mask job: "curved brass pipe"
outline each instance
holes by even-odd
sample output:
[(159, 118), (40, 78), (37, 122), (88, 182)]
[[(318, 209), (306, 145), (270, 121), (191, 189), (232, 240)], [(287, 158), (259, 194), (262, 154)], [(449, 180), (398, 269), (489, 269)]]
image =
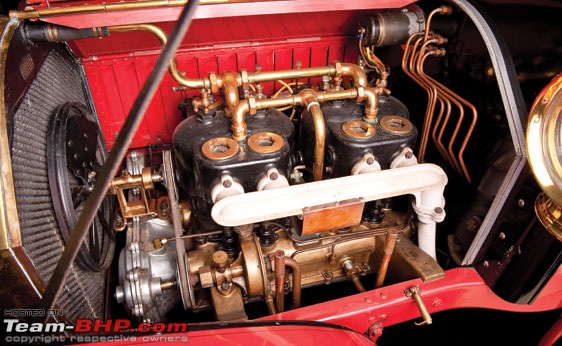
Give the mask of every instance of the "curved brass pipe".
[(354, 275), (351, 279), (352, 283), (354, 284), (357, 290), (357, 291), (361, 293), (366, 292), (366, 290), (362, 283), (361, 283), (360, 279), (358, 275)]
[[(263, 72), (247, 73), (245, 70), (238, 73), (234, 72), (226, 72), (221, 75), (210, 74), (208, 77), (200, 78), (187, 78), (178, 71), (177, 61), (173, 57), (170, 61), (168, 70), (173, 79), (177, 81), (181, 86), (191, 89), (210, 89), (215, 92), (222, 88), (226, 103), (226, 112), (227, 116), (231, 116), (235, 107), (239, 103), (240, 99), (238, 91), (238, 87), (252, 83), (256, 83), (270, 81), (288, 79), (296, 79), (327, 75), (340, 78), (343, 77), (348, 77), (352, 78), (354, 87), (357, 88), (359, 95), (363, 95), (362, 89), (368, 87), (367, 76), (361, 67), (356, 64), (335, 62), (334, 65), (297, 69)], [(160, 28), (151, 24), (132, 24), (130, 25), (124, 25), (108, 27), (109, 32), (147, 31), (155, 35), (163, 46), (167, 41), (166, 33)], [(241, 127), (234, 131), (246, 132)], [(358, 101), (363, 100), (359, 96)], [(370, 113), (376, 113), (376, 109)], [(374, 105), (375, 101), (369, 104)], [(238, 124), (242, 124), (243, 120)]]
[[(353, 89), (323, 92), (318, 92), (311, 89), (302, 90), (299, 94), (286, 97), (267, 99), (260, 99), (248, 98), (237, 103), (232, 113), (232, 123), (231, 128), (233, 132), (233, 139), (237, 141), (241, 141), (245, 140), (247, 135), (245, 117), (246, 113), (255, 114), (258, 109), (275, 108), (292, 105), (292, 106), (299, 105), (307, 107), (313, 119), (315, 130), (315, 139), (314, 162), (313, 172), (314, 180), (318, 181), (322, 179), (324, 164), (325, 139), (326, 133), (324, 118), (319, 106), (319, 102), (347, 99), (357, 99), (362, 98), (362, 95), (366, 96), (366, 101), (365, 112), (375, 116), (378, 109), (378, 95), (385, 90), (382, 88), (358, 88)], [(363, 89), (363, 93), (359, 92)]]
[[(175, 58), (171, 58), (168, 70), (170, 74), (179, 84), (188, 88), (197, 89), (207, 89), (211, 88), (211, 83), (208, 78), (192, 79), (186, 78), (179, 73)], [(109, 32), (147, 31), (155, 35), (163, 46), (167, 43), (167, 35), (162, 29), (155, 25), (149, 24), (133, 24), (129, 25), (124, 25), (108, 27)]]
[(379, 109), (379, 96), (385, 92), (385, 89), (380, 87), (373, 88), (365, 88), (364, 90), (366, 101), (364, 120), (368, 122), (375, 122)]
[(292, 308), (295, 309), (300, 307), (301, 301), (301, 272), (299, 264), (293, 259), (289, 257), (285, 257), (285, 265), (291, 268), (293, 277), (293, 283), (292, 288), (293, 290), (292, 295), (293, 301)]
[(321, 111), (319, 104), (315, 97), (309, 102), (305, 101), (307, 108), (311, 115), (313, 119), (315, 131), (315, 143), (314, 152), (313, 173), (314, 181), (318, 181), (322, 180), (324, 166), (325, 144), (326, 133), (324, 116)]

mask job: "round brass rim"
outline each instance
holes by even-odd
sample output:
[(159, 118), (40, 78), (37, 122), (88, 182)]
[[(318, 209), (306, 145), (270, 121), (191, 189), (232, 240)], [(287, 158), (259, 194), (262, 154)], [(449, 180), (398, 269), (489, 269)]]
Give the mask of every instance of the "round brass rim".
[(395, 115), (384, 116), (380, 121), (380, 125), (382, 129), (390, 133), (401, 135), (410, 133), (413, 129), (413, 124), (407, 119), (403, 117)]
[(237, 142), (230, 138), (222, 137), (217, 138), (213, 138), (205, 142), (202, 146), (202, 151), (205, 157), (212, 160), (222, 160), (234, 157), (239, 152), (239, 147)]
[(351, 120), (353, 121), (348, 121), (342, 124), (342, 130), (344, 134), (350, 137), (358, 139), (367, 139), (373, 137), (375, 134), (375, 128), (370, 124), (364, 121), (356, 120)]
[(260, 132), (255, 134), (254, 134), (248, 138), (247, 143), (250, 149), (255, 152), (263, 154), (272, 153), (279, 151), (282, 147), (284, 143), (283, 138), (279, 135), (274, 133), (268, 132)]
[(544, 193), (540, 193), (535, 201), (535, 211), (539, 220), (546, 229), (550, 233), (556, 238), (560, 241), (562, 241), (562, 207), (553, 201)]
[(562, 153), (562, 131), (562, 73), (556, 76), (539, 94), (531, 107), (529, 120), (527, 125), (526, 140), (527, 152), (530, 166), (536, 180), (543, 192), (557, 204), (562, 206)]

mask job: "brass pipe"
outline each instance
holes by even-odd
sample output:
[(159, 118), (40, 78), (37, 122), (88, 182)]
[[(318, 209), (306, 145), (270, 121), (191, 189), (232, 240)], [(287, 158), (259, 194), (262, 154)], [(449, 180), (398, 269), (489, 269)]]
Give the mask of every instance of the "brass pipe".
[(328, 66), (275, 71), (259, 72), (248, 74), (249, 83), (256, 83), (277, 80), (306, 78), (311, 77), (327, 75), (331, 76), (348, 77), (353, 78), (353, 87), (367, 87), (368, 85), (366, 74), (361, 67), (355, 64), (347, 63), (341, 63), (337, 62), (333, 65)]
[(324, 168), (325, 142), (326, 134), (326, 130), (324, 116), (321, 110), (316, 98), (312, 96), (309, 101), (304, 101), (305, 104), (312, 117), (314, 123), (315, 133), (314, 159), (313, 164), (313, 177), (314, 181), (318, 181), (322, 180)]
[(279, 313), (284, 311), (284, 294), (285, 272), (285, 254), (283, 250), (279, 250), (274, 253), (275, 278), (275, 301), (276, 311)]
[(314, 156), (313, 171), (314, 181), (318, 181), (322, 180), (324, 165), (325, 143), (326, 134), (324, 117), (319, 106), (318, 102), (313, 102), (308, 105), (308, 110), (309, 110), (314, 122), (315, 134), (315, 141)]
[[(186, 78), (178, 71), (177, 62), (175, 58), (172, 58), (169, 63), (168, 70), (173, 79), (177, 81), (179, 84), (188, 88), (197, 89), (207, 89), (211, 88), (211, 83), (209, 78), (192, 79)], [(132, 24), (130, 25), (112, 26), (108, 28), (110, 33), (113, 32), (146, 31), (155, 35), (163, 46), (167, 43), (167, 35), (162, 29), (157, 26), (150, 24)]]
[[(120, 3), (113, 3), (90, 5), (84, 5), (60, 7), (53, 8), (24, 10), (13, 10), (8, 13), (11, 19), (34, 19), (67, 15), (72, 14), (80, 14), (102, 12), (108, 12), (145, 9), (164, 7), (178, 7), (183, 6), (189, 1), (185, 0), (151, 0), (149, 1), (144, 1)], [(227, 3), (236, 2), (243, 2), (241, 1), (217, 0), (200, 0), (200, 4), (203, 5)]]
[(366, 292), (366, 290), (362, 283), (361, 283), (360, 279), (358, 275), (353, 275), (351, 279), (352, 282), (355, 286), (357, 290), (357, 291), (361, 293)]
[(217, 87), (222, 88), (226, 104), (226, 113), (227, 117), (232, 115), (232, 111), (239, 101), (238, 85), (241, 85), (241, 75), (233, 72), (224, 72), (217, 80)]
[(366, 103), (365, 111), (364, 120), (368, 122), (375, 122), (379, 109), (379, 96), (384, 92), (384, 88), (376, 87), (374, 88), (365, 88), (364, 93), (365, 93)]
[(257, 99), (251, 98), (243, 100), (237, 103), (232, 113), (232, 123), (233, 139), (237, 141), (242, 141), (247, 137), (245, 117), (246, 113), (255, 114), (258, 109), (275, 108), (292, 105), (301, 105), (307, 107), (313, 119), (315, 128), (315, 145), (313, 174), (315, 182), (321, 180), (324, 167), (325, 135), (326, 137), (325, 122), (319, 106), (319, 102), (347, 99), (360, 99), (363, 91), (363, 95), (366, 96), (366, 113), (376, 117), (378, 106), (378, 94), (384, 92), (384, 88), (362, 88), (324, 92), (319, 92), (309, 89), (305, 89), (298, 94), (285, 97), (266, 99)]
[(272, 297), (270, 296), (272, 295), (268, 295), (268, 296), (266, 299), (266, 304), (268, 311), (269, 314), (272, 315), (276, 313), (275, 305)]
[(292, 308), (295, 309), (300, 307), (301, 299), (301, 272), (299, 264), (293, 259), (289, 257), (285, 257), (285, 265), (292, 269), (293, 282), (292, 289), (293, 289), (292, 296), (293, 303)]
[[(286, 70), (248, 73), (244, 71), (239, 73), (231, 72), (226, 72), (219, 76), (212, 74), (203, 78), (187, 78), (178, 71), (177, 62), (174, 57), (170, 62), (168, 70), (173, 79), (177, 81), (181, 86), (192, 89), (210, 89), (215, 92), (222, 88), (225, 98), (227, 116), (231, 116), (239, 102), (238, 87), (246, 84), (287, 79), (295, 79), (327, 75), (335, 77), (350, 77), (353, 81), (353, 85), (356, 89), (358, 95), (364, 95), (363, 91), (368, 85), (366, 74), (360, 66), (354, 64), (337, 62), (333, 65), (328, 66)], [(109, 32), (148, 31), (155, 35), (163, 46), (167, 43), (167, 36), (161, 28), (151, 24), (132, 24), (108, 27)], [(242, 114), (238, 119), (238, 123), (233, 125), (235, 140), (243, 140), (245, 136), (245, 131)], [(371, 114), (378, 110), (378, 101), (371, 98), (367, 111)], [(283, 101), (275, 107), (290, 105), (295, 105), (297, 101)], [(341, 99), (336, 92), (324, 100), (330, 100)], [(352, 98), (344, 90), (342, 98)], [(375, 91), (370, 90), (366, 93), (371, 94)], [(356, 96), (360, 102), (363, 97)], [(382, 91), (377, 91), (380, 95)]]
[(383, 287), (382, 286), (384, 282), (390, 261), (391, 257), (393, 253), (398, 235), (398, 231), (394, 229), (390, 229), (387, 233), (385, 240), (383, 256), (380, 263), (376, 279), (375, 288)]

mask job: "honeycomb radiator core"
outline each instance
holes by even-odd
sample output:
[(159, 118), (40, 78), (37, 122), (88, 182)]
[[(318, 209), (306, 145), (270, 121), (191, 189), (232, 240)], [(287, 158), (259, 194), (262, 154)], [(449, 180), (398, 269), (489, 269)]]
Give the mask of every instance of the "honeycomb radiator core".
[[(12, 162), (17, 206), (23, 246), (43, 281), (48, 282), (61, 255), (64, 247), (55, 216), (50, 194), (47, 165), (47, 136), (50, 118), (57, 107), (67, 102), (78, 102), (88, 105), (80, 67), (65, 49), (59, 46), (50, 51), (36, 78), (30, 86), (13, 118)], [(71, 322), (79, 318), (103, 318), (106, 273), (102, 272), (89, 272), (77, 266), (73, 266), (57, 305), (63, 312), (65, 317)]]

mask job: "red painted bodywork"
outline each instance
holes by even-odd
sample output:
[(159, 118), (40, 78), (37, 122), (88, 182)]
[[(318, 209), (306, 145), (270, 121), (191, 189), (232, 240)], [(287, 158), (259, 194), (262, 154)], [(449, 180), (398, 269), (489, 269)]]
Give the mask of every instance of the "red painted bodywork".
[[(179, 68), (192, 78), (207, 76), (209, 72), (239, 71), (243, 69), (253, 72), (257, 63), (265, 71), (295, 68), (299, 61), (302, 68), (324, 66), (334, 61), (357, 62), (356, 22), (361, 16), (379, 9), (403, 7), (416, 1), (411, 0), (353, 1), (331, 1), (307, 0), (301, 1), (253, 2), (232, 4), (201, 5), (176, 56)], [(138, 93), (158, 56), (161, 46), (158, 40), (148, 32), (114, 33), (107, 38), (78, 40), (70, 43), (75, 53), (82, 59), (90, 85), (93, 98), (107, 143), (110, 149)], [(170, 143), (173, 130), (180, 121), (181, 114), (177, 107), (186, 94), (171, 91), (177, 83), (167, 74), (149, 107), (130, 148), (141, 148), (151, 144)], [(181, 7), (168, 7), (157, 9), (127, 10), (108, 13), (90, 13), (48, 17), (43, 20), (71, 27), (109, 26), (142, 22), (156, 23), (168, 33), (173, 26), (173, 21), (179, 14)], [(84, 5), (84, 1), (49, 1), (50, 8)], [(31, 1), (27, 4), (34, 9), (44, 9), (48, 7), (45, 1)], [(271, 93), (280, 86), (264, 82), (264, 92)], [(199, 92), (190, 90), (188, 96)], [(107, 1), (106, 5), (117, 1)]]
[[(188, 77), (200, 77), (212, 72), (246, 69), (252, 72), (258, 63), (264, 71), (294, 68), (299, 61), (303, 67), (323, 66), (335, 60), (355, 62), (357, 57), (355, 30), (350, 24), (367, 10), (403, 6), (413, 2), (405, 0), (330, 2), (332, 1), (304, 1), (215, 5), (200, 6), (196, 14), (196, 18), (176, 56), (180, 70), (185, 70)], [(315, 305), (265, 317), (260, 320), (299, 320), (322, 321), (347, 327), (360, 333), (371, 333), (376, 339), (376, 329), (420, 318), (420, 313), (413, 299), (404, 296), (404, 290), (415, 285), (420, 287), (423, 300), (430, 313), (461, 308), (483, 308), (516, 312), (535, 312), (562, 308), (562, 268), (557, 271), (531, 305), (513, 304), (499, 298), (473, 268), (458, 268), (447, 271), (443, 279), (427, 282), (416, 279)], [(108, 38), (74, 41), (71, 46), (83, 62), (104, 134), (110, 148), (159, 52), (159, 42), (148, 33), (118, 33)], [(225, 329), (215, 335), (215, 330), (188, 332), (190, 345), (227, 344), (264, 344), (303, 345), (322, 344), (355, 345), (368, 344), (366, 339), (352, 332), (316, 327), (275, 326)], [(173, 92), (171, 88), (177, 84), (167, 74), (154, 98), (132, 143), (132, 148), (140, 148), (152, 144), (169, 143), (174, 129), (181, 119), (177, 105), (187, 94)], [(147, 16), (169, 32), (181, 8), (175, 7), (156, 10), (123, 11), (108, 15), (85, 14), (48, 18), (50, 22), (77, 27), (113, 25), (146, 21)], [(561, 328), (558, 324), (544, 340), (544, 346), (560, 337)], [(279, 87), (269, 83), (264, 90), (269, 93)], [(45, 3), (41, 3), (34, 8), (45, 8)], [(50, 0), (51, 5), (60, 3)], [(72, 0), (72, 5), (81, 3)]]
[[(369, 344), (366, 339), (356, 333), (369, 335), (374, 342), (378, 338), (385, 327), (411, 320), (420, 320), (420, 312), (413, 299), (405, 296), (404, 291), (414, 285), (420, 288), (422, 299), (430, 314), (453, 309), (480, 308), (521, 313), (527, 313), (554, 310), (562, 307), (562, 267), (558, 270), (531, 304), (518, 304), (506, 302), (494, 293), (475, 270), (471, 268), (458, 268), (447, 271), (444, 278), (429, 282), (423, 282), (419, 279), (410, 280), (346, 297), (261, 318), (253, 321), (316, 321), (346, 327), (358, 333), (321, 327), (303, 326), (255, 326), (192, 331), (185, 334), (165, 334), (172, 339), (178, 337), (171, 344), (184, 344), (179, 338), (185, 335), (191, 345), (207, 345), (211, 344), (232, 345), (365, 345)], [(562, 333), (562, 324), (557, 322), (541, 341), (541, 346), (554, 345)], [(141, 335), (135, 342), (128, 341), (113, 344), (117, 345), (135, 344), (143, 339)]]
[(163, 344), (170, 345), (241, 345), (281, 345), (285, 346), (320, 345), (357, 346), (366, 345), (373, 346), (373, 342), (364, 335), (351, 331), (325, 327), (301, 326), (283, 325), (285, 326), (259, 326), (232, 328), (215, 329), (191, 332), (184, 334), (175, 334), (157, 335), (137, 336), (135, 341), (93, 343), (96, 345), (135, 345), (141, 343), (145, 345), (159, 345)]

